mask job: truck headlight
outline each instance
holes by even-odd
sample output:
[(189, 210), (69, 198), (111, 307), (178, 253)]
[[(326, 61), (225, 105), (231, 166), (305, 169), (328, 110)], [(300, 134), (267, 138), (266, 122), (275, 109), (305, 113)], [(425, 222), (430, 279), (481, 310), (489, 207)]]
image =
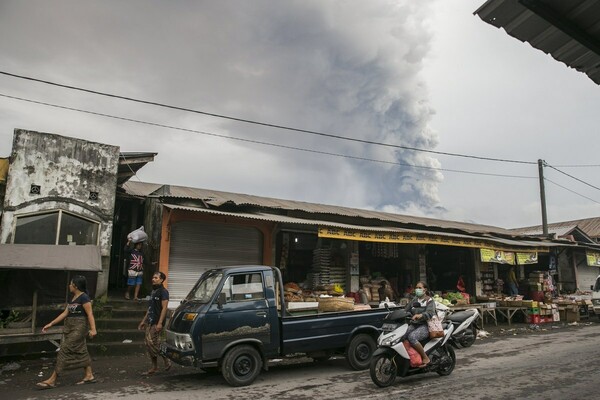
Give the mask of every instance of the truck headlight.
[(185, 313), (182, 318), (182, 320), (187, 321), (194, 321), (198, 314), (199, 313)]

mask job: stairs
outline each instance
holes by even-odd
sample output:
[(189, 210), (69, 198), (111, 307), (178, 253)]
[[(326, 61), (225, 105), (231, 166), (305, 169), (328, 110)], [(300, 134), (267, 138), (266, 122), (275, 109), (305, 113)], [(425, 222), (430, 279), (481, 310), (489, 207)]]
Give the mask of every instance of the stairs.
[(100, 311), (96, 311), (95, 317), (98, 334), (94, 339), (87, 341), (88, 349), (92, 357), (111, 355), (120, 355), (145, 354), (144, 336), (144, 332), (137, 329), (139, 324), (147, 309), (148, 305), (148, 301), (136, 301), (123, 299), (121, 294), (109, 294), (108, 300), (103, 306)]
[[(142, 301), (124, 300), (122, 291), (109, 294), (106, 302), (102, 305), (102, 299), (96, 299), (93, 307), (98, 335), (93, 339), (87, 339), (88, 350), (92, 358), (114, 355), (137, 355), (144, 356), (146, 352), (144, 341), (144, 331), (137, 330), (137, 328), (147, 309), (148, 301)], [(26, 339), (19, 343), (5, 344), (0, 344), (0, 363), (5, 359), (36, 359), (42, 357), (55, 358), (57, 348), (50, 342), (46, 340), (37, 341), (32, 339)], [(59, 312), (55, 310), (45, 313), (40, 319), (38, 326), (52, 320)]]

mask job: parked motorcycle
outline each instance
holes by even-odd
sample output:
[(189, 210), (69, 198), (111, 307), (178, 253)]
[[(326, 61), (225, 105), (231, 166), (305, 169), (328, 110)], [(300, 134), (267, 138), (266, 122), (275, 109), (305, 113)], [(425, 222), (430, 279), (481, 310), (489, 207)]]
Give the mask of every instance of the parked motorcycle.
[(403, 309), (396, 309), (389, 312), (385, 318), (381, 333), (378, 339), (378, 348), (374, 353), (370, 365), (370, 377), (378, 387), (386, 387), (392, 385), (398, 376), (402, 377), (429, 372), (435, 372), (442, 376), (449, 375), (454, 369), (456, 362), (455, 352), (449, 340), (454, 330), (454, 324), (444, 323), (444, 333), (443, 337), (427, 340), (423, 342), (424, 349), (431, 361), (426, 367), (410, 367), (410, 357), (401, 339), (407, 331), (411, 314)]
[(469, 309), (462, 311), (454, 312), (448, 307), (440, 303), (436, 303), (436, 309), (440, 317), (450, 322), (454, 325), (454, 331), (451, 338), (452, 342), (463, 347), (469, 347), (473, 345), (477, 337), (477, 333), (481, 328), (477, 325), (477, 321), (480, 315), (476, 309)]

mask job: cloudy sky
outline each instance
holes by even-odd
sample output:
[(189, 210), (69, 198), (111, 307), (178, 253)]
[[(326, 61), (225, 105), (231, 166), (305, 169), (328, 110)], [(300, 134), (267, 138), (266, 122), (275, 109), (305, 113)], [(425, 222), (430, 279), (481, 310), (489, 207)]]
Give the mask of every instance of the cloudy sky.
[[(599, 165), (598, 112), (600, 105), (600, 89), (589, 78), (478, 19), (473, 13), (485, 0), (443, 1), (260, 1), (24, 1), (0, 0), (0, 71), (183, 108), (327, 134), (302, 133), (121, 100), (0, 75), (0, 157), (9, 156), (15, 127), (58, 134), (120, 146), (121, 151), (158, 152), (155, 162), (144, 167), (134, 179), (433, 217), (509, 227), (541, 224), (537, 160), (541, 160), (598, 188), (600, 167), (570, 167), (574, 165)], [(546, 167), (548, 217), (550, 222), (600, 216), (600, 191)], [(409, 150), (403, 147), (530, 162), (534, 164), (494, 162)], [(10, 96), (172, 127), (176, 129), (77, 112), (5, 97)]]

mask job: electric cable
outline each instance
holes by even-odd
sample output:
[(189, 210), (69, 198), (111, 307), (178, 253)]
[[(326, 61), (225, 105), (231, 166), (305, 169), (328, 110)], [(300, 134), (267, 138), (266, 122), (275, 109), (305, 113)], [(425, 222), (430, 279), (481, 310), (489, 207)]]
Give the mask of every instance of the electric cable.
[(537, 177), (529, 176), (501, 174), (488, 173), (472, 171), (448, 169), (425, 166), (415, 165), (390, 161), (379, 160), (328, 152), (266, 142), (218, 134), (210, 132), (179, 127), (124, 117), (65, 106), (8, 95), (0, 93), (1, 97), (62, 109), (109, 118), (158, 127), (187, 132), (195, 133), (215, 137), (268, 146), (288, 149), (338, 157), (401, 166), (448, 172), (463, 173), (467, 174), (500, 177), (526, 179), (537, 179)]
[(213, 117), (262, 126), (314, 135), (367, 144), (421, 152), (449, 156), (491, 161), (532, 165), (537, 163), (532, 161), (514, 160), (477, 156), (455, 153), (423, 149), (412, 147), (379, 142), (342, 136), (310, 130), (263, 122), (214, 113), (182, 107), (151, 101), (138, 99), (84, 88), (73, 86), (21, 75), (11, 73), (4, 71), (0, 71), (0, 74), (12, 77), (64, 88), (93, 94), (108, 97), (160, 107), (176, 110), (200, 114)]

